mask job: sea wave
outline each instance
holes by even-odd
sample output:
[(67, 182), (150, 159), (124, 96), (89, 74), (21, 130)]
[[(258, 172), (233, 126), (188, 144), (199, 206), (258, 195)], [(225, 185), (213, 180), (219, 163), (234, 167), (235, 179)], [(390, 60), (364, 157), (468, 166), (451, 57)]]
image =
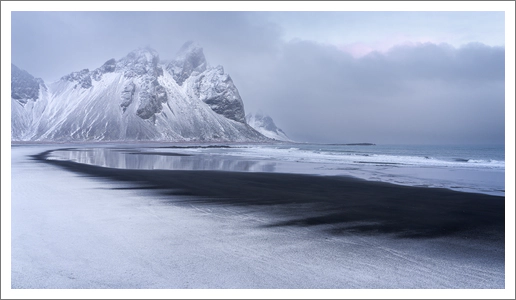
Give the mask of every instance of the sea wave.
[(341, 164), (374, 164), (397, 165), (428, 167), (471, 168), (505, 169), (505, 161), (496, 160), (468, 159), (464, 158), (450, 159), (443, 159), (430, 156), (394, 155), (353, 152), (333, 151), (326, 151), (323, 149), (310, 150), (297, 148), (256, 147), (248, 147), (246, 148), (234, 148), (221, 154), (221, 155), (248, 156), (264, 159), (270, 159), (286, 161), (298, 161), (318, 163)]

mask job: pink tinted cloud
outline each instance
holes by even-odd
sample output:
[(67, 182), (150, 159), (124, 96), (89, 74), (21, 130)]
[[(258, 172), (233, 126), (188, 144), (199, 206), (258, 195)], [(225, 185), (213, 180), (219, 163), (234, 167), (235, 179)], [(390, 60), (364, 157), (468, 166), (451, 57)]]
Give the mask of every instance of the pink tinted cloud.
[(386, 52), (390, 49), (395, 46), (414, 46), (418, 44), (427, 43), (440, 43), (441, 41), (427, 37), (411, 38), (407, 36), (401, 35), (391, 37), (383, 40), (369, 43), (362, 42), (358, 42), (349, 44), (342, 44), (338, 46), (339, 49), (351, 55), (355, 58), (359, 58), (364, 56), (374, 51), (382, 53)]
[(355, 58), (359, 58), (364, 56), (375, 50), (372, 47), (363, 43), (355, 43), (351, 44), (343, 45), (337, 48), (351, 55)]

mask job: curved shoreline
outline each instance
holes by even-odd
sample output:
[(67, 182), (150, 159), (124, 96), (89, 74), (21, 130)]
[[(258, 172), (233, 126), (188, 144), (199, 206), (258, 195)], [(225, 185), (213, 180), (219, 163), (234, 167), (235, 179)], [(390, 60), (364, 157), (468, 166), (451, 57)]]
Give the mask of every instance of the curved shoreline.
[(255, 173), (226, 171), (142, 170), (118, 169), (82, 164), (70, 161), (46, 160), (51, 150), (33, 156), (36, 160), (58, 166), (79, 174), (125, 182), (135, 189), (143, 189), (167, 195), (183, 195), (194, 196), (188, 201), (198, 204), (255, 207), (278, 216), (278, 222), (266, 226), (300, 226), (305, 227), (328, 225), (325, 231), (334, 234), (358, 233), (363, 234), (388, 234), (404, 238), (428, 238), (450, 236), (465, 239), (479, 239), (494, 242), (503, 248), (505, 225), (505, 197), (461, 192), (444, 189), (403, 186), (342, 176), (324, 176), (300, 174), (272, 173)]
[[(503, 210), (503, 198), (434, 189), (416, 188), (371, 182), (347, 177), (286, 174), (207, 171), (172, 171), (111, 169), (56, 160), (44, 161), (44, 151), (58, 148), (54, 146), (13, 148), (11, 159), (11, 250), (11, 288), (16, 289), (84, 288), (191, 289), (199, 288), (310, 289), (505, 289), (505, 248), (503, 220), (495, 220)], [(482, 205), (476, 208), (476, 202), (494, 202), (493, 207)]]

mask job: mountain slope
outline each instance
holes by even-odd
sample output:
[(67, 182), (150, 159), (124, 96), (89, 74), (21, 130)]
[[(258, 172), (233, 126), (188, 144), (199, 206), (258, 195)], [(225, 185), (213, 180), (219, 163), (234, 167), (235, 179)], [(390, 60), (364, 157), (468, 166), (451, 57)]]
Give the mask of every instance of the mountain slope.
[(11, 100), (12, 104), (12, 140), (57, 141), (121, 141), (142, 140), (165, 141), (268, 141), (268, 139), (248, 125), (245, 120), (244, 105), (229, 75), (225, 74), (222, 66), (214, 67), (208, 66), (201, 47), (190, 42), (182, 47), (173, 61), (167, 65), (161, 65), (158, 52), (149, 48), (141, 48), (131, 52), (120, 60), (110, 59), (100, 67), (92, 71), (86, 69), (63, 76), (59, 81), (47, 85), (13, 65), (12, 72)]
[(38, 78), (35, 78), (27, 72), (16, 67), (15, 65), (11, 64), (11, 140), (31, 140), (35, 125), (41, 115), (48, 97), (48, 90), (42, 79)]
[(292, 142), (292, 140), (287, 136), (285, 132), (276, 126), (273, 120), (270, 116), (259, 113), (253, 114), (251, 113), (246, 115), (246, 120), (249, 125), (262, 134), (267, 137), (275, 140), (284, 141), (288, 141)]

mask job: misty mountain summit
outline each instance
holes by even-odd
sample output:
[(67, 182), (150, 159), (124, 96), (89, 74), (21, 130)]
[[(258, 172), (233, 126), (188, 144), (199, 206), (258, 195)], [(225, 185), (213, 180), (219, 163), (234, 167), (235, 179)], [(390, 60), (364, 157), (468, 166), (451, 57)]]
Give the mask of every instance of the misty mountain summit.
[(278, 128), (271, 117), (265, 114), (259, 112), (254, 114), (250, 113), (246, 115), (246, 120), (249, 125), (258, 131), (262, 134), (269, 138), (281, 141), (288, 141), (293, 142), (286, 134), (282, 129)]
[(203, 51), (202, 47), (195, 43), (191, 41), (189, 41), (182, 46), (176, 55), (176, 58), (167, 65), (166, 69), (171, 73), (177, 84), (182, 85), (184, 81), (190, 77), (193, 73), (194, 76), (206, 71), (207, 63)]
[(127, 141), (138, 140), (161, 141), (214, 141), (263, 142), (271, 140), (247, 124), (245, 117), (244, 104), (234, 83), (222, 66), (212, 67), (206, 61), (202, 47), (193, 42), (187, 42), (181, 48), (174, 59), (165, 64), (160, 61), (159, 54), (149, 47), (136, 49), (119, 60), (109, 59), (101, 66), (93, 70), (85, 69), (65, 75), (58, 81), (47, 84), (13, 65), (11, 73), (11, 140), (16, 141)]

